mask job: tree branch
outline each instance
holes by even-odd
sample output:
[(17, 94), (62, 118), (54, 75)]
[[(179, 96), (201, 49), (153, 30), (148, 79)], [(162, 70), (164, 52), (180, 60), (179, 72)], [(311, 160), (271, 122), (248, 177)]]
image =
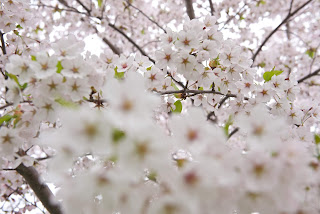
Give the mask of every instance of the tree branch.
[(161, 94), (161, 95), (170, 94), (177, 94), (181, 93), (188, 94), (192, 93), (193, 95), (200, 94), (212, 94), (225, 95), (227, 97), (236, 97), (236, 95), (232, 94), (224, 94), (220, 92), (216, 91), (208, 90), (186, 90), (185, 89), (181, 90), (167, 91), (161, 92), (157, 92)]
[(0, 30), (1, 47), (1, 48), (3, 55), (6, 55), (6, 50), (4, 38), (4, 32), (3, 34)]
[(186, 8), (187, 13), (190, 19), (191, 20), (195, 18), (195, 15), (193, 5), (193, 0), (185, 0)]
[(103, 37), (102, 39), (104, 43), (106, 43), (110, 48), (113, 52), (114, 53), (118, 55), (119, 55), (123, 52), (121, 51), (120, 50), (120, 49), (113, 45), (107, 38)]
[(149, 56), (147, 54), (140, 46), (135, 43), (135, 41), (134, 41), (127, 35), (121, 30), (118, 28), (113, 24), (109, 23), (108, 25), (119, 33), (123, 36), (140, 51), (141, 54), (147, 57), (148, 57), (151, 62), (155, 63), (155, 60), (153, 59)]
[(129, 0), (125, 1), (127, 2), (127, 4), (137, 10), (150, 21), (156, 25), (166, 33), (166, 30), (162, 27), (157, 22), (153, 20), (141, 10), (135, 6), (131, 4)]
[(236, 13), (235, 15), (229, 17), (228, 19), (224, 24), (219, 30), (220, 31), (225, 28), (227, 24), (231, 21), (238, 15), (242, 12), (242, 11), (247, 5), (247, 3), (245, 3)]
[(43, 182), (42, 182), (39, 174), (34, 167), (27, 167), (22, 164), (20, 164), (16, 169), (17, 172), (24, 177), (24, 178), (28, 184), (42, 203), (45, 208), (52, 214), (62, 214), (62, 210), (61, 209), (60, 204), (54, 201), (54, 196), (53, 194), (47, 185)]
[(83, 4), (80, 0), (76, 0), (76, 2), (78, 2), (87, 12), (90, 17), (91, 14), (91, 10)]
[(215, 10), (213, 6), (212, 0), (209, 0), (210, 7), (210, 11), (212, 16), (214, 15)]
[(300, 83), (306, 80), (307, 79), (312, 77), (316, 75), (320, 72), (320, 68), (318, 68), (318, 69), (311, 73), (305, 76), (298, 80), (298, 83)]
[(238, 127), (236, 128), (228, 135), (228, 139), (232, 137), (235, 133), (239, 131), (239, 128)]
[(255, 60), (258, 55), (262, 49), (262, 48), (273, 35), (273, 34), (277, 32), (280, 27), (284, 24), (293, 16), (303, 8), (307, 5), (313, 1), (314, 0), (309, 0), (306, 2), (291, 13), (292, 5), (293, 1), (290, 2), (290, 5), (289, 12), (285, 19), (267, 36), (259, 47), (257, 51), (254, 54), (252, 58), (253, 62), (253, 64)]

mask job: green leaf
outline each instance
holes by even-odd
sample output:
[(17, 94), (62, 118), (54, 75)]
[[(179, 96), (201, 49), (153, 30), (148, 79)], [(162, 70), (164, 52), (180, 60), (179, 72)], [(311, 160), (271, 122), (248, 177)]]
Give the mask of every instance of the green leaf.
[(275, 66), (271, 71), (268, 71), (263, 74), (263, 79), (264, 77), (265, 82), (267, 82), (271, 80), (272, 76), (276, 75), (277, 76), (279, 75), (284, 71), (280, 70), (274, 70)]
[(262, 62), (258, 64), (259, 67), (264, 68), (266, 65), (266, 63), (264, 62)]
[(149, 71), (153, 68), (152, 67), (152, 66), (149, 67), (145, 69), (148, 71)]
[(182, 109), (182, 104), (180, 100), (177, 100), (174, 104), (176, 107), (176, 109), (172, 112), (177, 113), (181, 113)]
[(57, 69), (56, 73), (61, 73), (61, 71), (63, 68), (62, 64), (61, 66), (61, 61), (58, 61), (57, 66), (56, 64)]
[(281, 70), (274, 70), (274, 74), (277, 76), (281, 74), (282, 73), (284, 72)]
[(232, 116), (230, 115), (224, 127), (224, 131), (227, 137), (228, 135), (229, 137), (229, 129), (230, 125), (234, 124), (233, 123)]
[(32, 61), (36, 61), (36, 56), (32, 55), (31, 54), (31, 59)]
[(19, 23), (16, 27), (16, 28), (21, 29), (23, 29)]
[(117, 79), (123, 79), (124, 75), (125, 72), (117, 72), (117, 67), (113, 70), (115, 70), (115, 75), (113, 76)]
[(8, 122), (14, 117), (12, 115), (7, 114), (3, 116), (0, 118), (0, 124), (1, 126), (4, 122)]
[(314, 58), (315, 52), (316, 50), (313, 48), (311, 48), (307, 50), (306, 53), (310, 58)]
[(9, 78), (13, 80), (17, 83), (20, 88), (21, 86), (16, 75), (8, 73), (5, 74), (9, 77)]
[(317, 134), (314, 135), (315, 143), (316, 144), (318, 145), (320, 142), (320, 136)]
[(61, 106), (73, 109), (77, 108), (79, 106), (75, 103), (70, 101), (68, 101), (62, 98), (56, 98), (55, 101), (56, 102), (60, 104)]
[[(203, 87), (199, 87), (198, 90), (203, 90)], [(211, 86), (211, 88), (212, 88), (212, 87)]]
[(157, 173), (153, 171), (151, 172), (149, 172), (147, 176), (148, 179), (152, 181), (157, 182)]
[(112, 139), (114, 143), (117, 143), (125, 137), (125, 132), (122, 131), (118, 129), (114, 129), (112, 133)]
[(266, 1), (262, 0), (261, 0), (257, 2), (257, 6), (264, 5), (266, 4)]
[(98, 1), (98, 5), (100, 9), (102, 6), (102, 0), (96, 0)]
[(143, 35), (145, 34), (145, 30), (143, 28), (141, 31), (142, 36)]
[(171, 86), (174, 87), (175, 90), (179, 90), (179, 88), (175, 85), (173, 81), (171, 81)]
[(20, 85), (21, 90), (24, 90), (28, 85), (28, 83), (24, 83), (21, 87)]

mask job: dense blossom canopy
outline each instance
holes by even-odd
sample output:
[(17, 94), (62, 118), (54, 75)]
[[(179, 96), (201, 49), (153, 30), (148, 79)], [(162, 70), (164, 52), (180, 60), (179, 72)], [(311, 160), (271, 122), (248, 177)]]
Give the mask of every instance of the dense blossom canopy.
[(91, 214), (119, 213), (156, 214), (258, 213), (291, 214), (315, 214), (320, 212), (320, 137), (319, 133), (320, 111), (319, 75), (320, 71), (320, 0), (234, 0), (230, 1), (194, 0), (167, 0), (163, 1), (139, 0), (0, 0), (0, 87), (0, 213), (14, 213)]

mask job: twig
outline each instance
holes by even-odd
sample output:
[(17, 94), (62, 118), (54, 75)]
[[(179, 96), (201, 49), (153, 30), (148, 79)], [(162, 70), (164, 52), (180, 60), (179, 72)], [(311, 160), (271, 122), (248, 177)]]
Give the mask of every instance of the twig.
[(110, 48), (113, 52), (114, 53), (118, 55), (119, 55), (123, 52), (121, 51), (119, 51), (121, 50), (114, 45), (105, 37), (102, 38), (102, 39), (104, 43), (106, 43)]
[(311, 77), (316, 75), (320, 72), (320, 68), (318, 68), (318, 69), (311, 73), (305, 76), (298, 80), (298, 83), (300, 83)]
[(239, 131), (239, 128), (238, 127), (236, 128), (228, 135), (228, 139), (232, 137), (235, 133)]
[(195, 18), (195, 15), (193, 5), (193, 0), (185, 0), (186, 8), (187, 13), (190, 19), (191, 20)]
[(222, 107), (223, 103), (230, 97), (226, 96), (219, 102), (219, 104), (218, 109)]
[[(13, 105), (13, 103), (6, 103), (4, 106), (0, 106), (0, 110), (1, 110)], [(26, 100), (24, 101), (19, 102), (21, 103), (32, 103), (32, 101)]]
[[(217, 122), (217, 118), (214, 111), (210, 112), (207, 116), (207, 120), (209, 120), (215, 123)], [(214, 116), (216, 118), (213, 119), (210, 117)]]
[(16, 169), (17, 172), (24, 177), (24, 178), (28, 184), (32, 189), (45, 208), (52, 214), (62, 214), (62, 211), (59, 203), (53, 201), (54, 197), (53, 193), (51, 191), (47, 185), (43, 182), (42, 182), (39, 174), (36, 169), (33, 166), (27, 167), (21, 163)]
[(118, 28), (113, 24), (109, 23), (108, 25), (119, 33), (123, 36), (135, 47), (139, 50), (141, 54), (147, 57), (148, 57), (151, 62), (155, 63), (155, 60), (153, 59), (149, 56), (147, 54), (140, 46), (135, 43), (135, 41), (134, 41), (127, 35), (121, 30)]
[[(108, 45), (113, 52), (114, 53), (118, 55), (120, 55), (122, 52), (120, 49), (113, 44), (105, 37), (103, 37), (102, 40), (104, 43)], [(97, 33), (99, 33), (98, 29), (94, 26), (92, 24), (92, 26), (95, 31), (98, 36), (99, 34)]]
[(277, 32), (280, 27), (284, 24), (293, 16), (303, 8), (311, 2), (314, 0), (310, 0), (306, 2), (291, 13), (292, 6), (293, 0), (291, 0), (290, 5), (289, 11), (288, 14), (282, 22), (267, 36), (259, 47), (257, 51), (254, 54), (252, 58), (254, 64), (255, 59), (262, 49), (262, 48), (272, 36), (273, 34)]
[(129, 0), (125, 1), (127, 2), (127, 4), (137, 10), (150, 21), (156, 25), (166, 33), (166, 30), (162, 27), (157, 22), (153, 20), (141, 10), (135, 6), (131, 4)]
[(83, 4), (80, 0), (76, 0), (76, 2), (78, 2), (87, 12), (90, 17), (91, 14), (91, 10)]
[(224, 95), (228, 97), (236, 97), (236, 95), (232, 94), (224, 94), (220, 92), (209, 90), (186, 90), (185, 89), (181, 90), (167, 91), (161, 92), (157, 92), (162, 95), (169, 94), (177, 94), (182, 93), (187, 94), (191, 93), (195, 95), (198, 94), (213, 94)]
[(214, 15), (215, 10), (213, 6), (212, 0), (209, 0), (210, 7), (210, 11), (212, 16)]
[(244, 8), (248, 5), (247, 4), (246, 2), (236, 13), (235, 15), (229, 17), (229, 18), (219, 30), (219, 31), (225, 28), (227, 24), (231, 21), (238, 15), (242, 12), (243, 8)]
[(1, 47), (1, 48), (3, 55), (7, 55), (5, 54), (7, 53), (6, 50), (4, 38), (4, 32), (3, 34), (0, 30)]
[(177, 80), (172, 76), (170, 72), (167, 71), (167, 75), (171, 77), (171, 79), (183, 88), (185, 87), (183, 83)]

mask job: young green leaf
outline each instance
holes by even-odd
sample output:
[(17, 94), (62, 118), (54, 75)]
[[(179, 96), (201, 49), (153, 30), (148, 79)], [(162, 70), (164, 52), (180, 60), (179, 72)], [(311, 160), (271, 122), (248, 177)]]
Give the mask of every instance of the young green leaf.
[(265, 82), (267, 82), (271, 80), (272, 76), (276, 75), (277, 76), (279, 75), (284, 71), (280, 70), (274, 70), (275, 66), (271, 71), (268, 71), (263, 74), (263, 79), (264, 77)]
[(56, 98), (55, 101), (56, 102), (60, 104), (61, 106), (73, 109), (77, 108), (79, 106), (75, 103), (70, 101), (68, 101), (62, 98)]
[(229, 128), (233, 123), (232, 116), (230, 115), (224, 127), (224, 131), (227, 137), (228, 135), (229, 137)]
[(61, 73), (61, 71), (63, 68), (62, 64), (61, 66), (61, 61), (58, 61), (57, 66), (56, 64), (57, 69), (56, 73)]
[(174, 104), (176, 107), (176, 109), (172, 112), (177, 113), (181, 113), (182, 109), (182, 104), (180, 100), (177, 100)]
[(4, 122), (8, 122), (14, 117), (12, 115), (7, 114), (3, 116), (0, 118), (0, 124), (1, 126)]
[(306, 53), (310, 58), (314, 58), (315, 53), (315, 49), (313, 48), (311, 48), (307, 50)]
[(102, 0), (98, 0), (98, 5), (100, 9), (102, 6)]
[(118, 72), (117, 69), (119, 68), (115, 67), (114, 69), (115, 73), (114, 78), (119, 79), (123, 79), (124, 75), (124, 72)]
[(116, 144), (121, 140), (124, 138), (125, 138), (125, 132), (122, 132), (124, 131), (118, 129), (114, 129), (112, 133), (112, 139), (115, 144)]
[(320, 136), (317, 134), (314, 135), (315, 143), (316, 144), (318, 145), (320, 142)]

